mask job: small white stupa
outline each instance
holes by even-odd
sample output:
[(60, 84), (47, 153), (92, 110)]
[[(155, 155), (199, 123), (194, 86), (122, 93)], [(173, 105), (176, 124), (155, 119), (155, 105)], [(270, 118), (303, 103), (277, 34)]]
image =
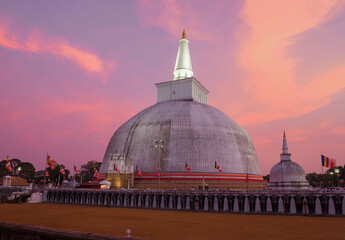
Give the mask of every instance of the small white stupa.
[(306, 179), (304, 169), (298, 164), (290, 160), (291, 155), (288, 151), (288, 149), (285, 131), (284, 130), (283, 139), (283, 144), (282, 148), (281, 161), (277, 164), (273, 166), (270, 172), (269, 181), (266, 187), (267, 190), (311, 190), (312, 188), (309, 183)]

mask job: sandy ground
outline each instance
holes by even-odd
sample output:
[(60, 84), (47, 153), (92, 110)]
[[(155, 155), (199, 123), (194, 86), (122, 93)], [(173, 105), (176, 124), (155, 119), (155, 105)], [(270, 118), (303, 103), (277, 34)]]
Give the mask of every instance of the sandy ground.
[(113, 208), (72, 205), (61, 205), (44, 203), (42, 204), (0, 204), (0, 220), (4, 221), (80, 231), (107, 234), (119, 236), (124, 236), (126, 228), (131, 229), (133, 237), (149, 239), (229, 239), (301, 239), (305, 240), (310, 239), (345, 239), (345, 217), (316, 217), (294, 216), (252, 215), (220, 213), (203, 213), (139, 209)]

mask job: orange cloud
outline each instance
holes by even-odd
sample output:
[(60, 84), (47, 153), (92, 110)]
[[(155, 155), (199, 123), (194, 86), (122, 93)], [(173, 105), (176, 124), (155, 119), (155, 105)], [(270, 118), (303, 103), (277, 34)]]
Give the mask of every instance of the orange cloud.
[(294, 42), (298, 40), (297, 35), (317, 27), (338, 14), (333, 10), (338, 5), (338, 0), (312, 1), (291, 0), (283, 1), (270, 0), (264, 1), (247, 0), (240, 17), (250, 26), (250, 33), (239, 28), (239, 38), (241, 46), (237, 54), (241, 67), (248, 72), (248, 76), (244, 84), (245, 94), (249, 96), (244, 105), (257, 106), (255, 110), (249, 113), (241, 107), (237, 106), (238, 120), (244, 124), (267, 121), (282, 118), (296, 116), (312, 111), (330, 102), (330, 96), (345, 87), (343, 77), (345, 73), (345, 63), (328, 70), (324, 75), (309, 81), (307, 85), (301, 86), (297, 84), (299, 82), (294, 70), (299, 58), (290, 55), (289, 48)]
[(105, 81), (105, 79), (113, 69), (115, 63), (103, 61), (96, 55), (90, 52), (82, 50), (80, 48), (70, 45), (68, 41), (60, 38), (58, 39), (46, 36), (41, 35), (38, 30), (35, 30), (30, 33), (25, 41), (19, 40), (16, 34), (9, 30), (9, 28), (5, 25), (0, 25), (0, 46), (8, 49), (34, 53), (39, 54), (50, 54), (55, 56), (62, 57), (75, 63), (89, 74), (94, 74), (102, 76), (102, 81)]

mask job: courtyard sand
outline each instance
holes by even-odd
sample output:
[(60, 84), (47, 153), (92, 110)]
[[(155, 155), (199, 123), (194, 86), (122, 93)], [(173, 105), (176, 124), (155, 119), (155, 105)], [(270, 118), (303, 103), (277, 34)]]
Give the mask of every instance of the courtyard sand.
[(118, 236), (123, 236), (127, 228), (131, 229), (133, 237), (149, 239), (258, 239), (301, 239), (305, 240), (310, 239), (345, 239), (345, 217), (319, 217), (264, 215), (231, 214), (225, 213), (210, 213), (171, 211), (140, 209), (112, 208), (76, 205), (61, 205), (44, 203), (42, 204), (0, 204), (0, 221), (4, 221), (71, 230), (106, 234)]

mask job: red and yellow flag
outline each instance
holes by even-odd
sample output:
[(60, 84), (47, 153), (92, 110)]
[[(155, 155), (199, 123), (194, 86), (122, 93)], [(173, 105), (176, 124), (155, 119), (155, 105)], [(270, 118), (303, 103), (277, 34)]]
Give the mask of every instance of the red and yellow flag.
[(93, 174), (94, 178), (98, 178), (98, 171), (95, 167), (94, 170), (94, 176)]
[(142, 176), (141, 169), (140, 171), (139, 165), (137, 165), (136, 170), (138, 176)]
[(12, 166), (10, 160), (8, 156), (7, 155), (6, 166), (7, 170), (11, 172), (13, 172)]
[(191, 173), (191, 169), (188, 164), (189, 163), (185, 162), (185, 169), (190, 173)]

